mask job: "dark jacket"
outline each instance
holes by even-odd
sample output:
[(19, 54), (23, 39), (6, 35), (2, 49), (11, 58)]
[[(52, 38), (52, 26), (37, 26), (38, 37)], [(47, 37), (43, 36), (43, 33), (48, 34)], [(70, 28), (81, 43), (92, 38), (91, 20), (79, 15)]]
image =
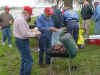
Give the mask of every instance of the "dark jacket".
[(81, 15), (84, 20), (89, 19), (91, 18), (93, 14), (93, 10), (92, 7), (88, 6), (89, 7), (83, 6), (81, 11)]
[(61, 28), (62, 27), (64, 23), (64, 19), (61, 11), (59, 10), (61, 9), (55, 9), (54, 11), (54, 15), (53, 13), (52, 17), (54, 24), (54, 26), (57, 28)]

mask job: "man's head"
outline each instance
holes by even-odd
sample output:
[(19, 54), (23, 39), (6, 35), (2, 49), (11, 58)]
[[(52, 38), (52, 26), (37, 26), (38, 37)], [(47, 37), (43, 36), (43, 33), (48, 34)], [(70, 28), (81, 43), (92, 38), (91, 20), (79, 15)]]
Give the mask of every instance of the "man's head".
[(48, 17), (54, 14), (53, 10), (51, 9), (53, 8), (47, 7), (44, 9), (44, 12), (46, 16), (47, 17)]
[(94, 3), (94, 5), (95, 9), (98, 4), (99, 6), (100, 0), (95, 0)]
[(9, 13), (10, 8), (7, 6), (5, 6), (5, 12)]
[(32, 8), (28, 6), (24, 6), (24, 8), (23, 12), (24, 16), (27, 21), (31, 18), (32, 12)]
[(58, 7), (57, 4), (54, 4), (52, 7), (53, 11), (54, 10)]
[(84, 6), (87, 6), (85, 7), (89, 6), (89, 2), (88, 1), (84, 1)]

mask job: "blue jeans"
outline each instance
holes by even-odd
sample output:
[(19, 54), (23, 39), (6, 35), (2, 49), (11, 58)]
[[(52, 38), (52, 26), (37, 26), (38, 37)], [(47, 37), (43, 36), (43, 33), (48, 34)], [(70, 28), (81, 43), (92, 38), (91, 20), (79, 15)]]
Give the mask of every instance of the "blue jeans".
[(100, 35), (100, 21), (98, 21), (97, 23), (96, 21), (95, 32), (96, 35)]
[(73, 37), (76, 43), (77, 43), (79, 31), (79, 27), (78, 22), (69, 22), (71, 23), (67, 23), (67, 32), (71, 34)]
[(62, 43), (60, 42), (60, 38), (62, 31), (62, 29), (59, 29), (58, 32), (53, 32), (52, 37), (52, 46)]
[(21, 56), (21, 62), (20, 75), (30, 75), (31, 73), (32, 66), (33, 60), (31, 54), (31, 52), (29, 46), (29, 40), (27, 39), (20, 39), (16, 38), (15, 42)]
[(2, 31), (3, 37), (2, 42), (5, 42), (8, 37), (8, 44), (11, 44), (11, 32), (10, 27), (5, 27), (7, 28), (3, 28)]
[(50, 60), (51, 58), (48, 54), (47, 52), (51, 45), (51, 41), (45, 38), (39, 38), (39, 45), (40, 49), (39, 54), (39, 64), (43, 64), (43, 62), (44, 52), (46, 54), (45, 59), (46, 62), (44, 63), (49, 64), (50, 64)]

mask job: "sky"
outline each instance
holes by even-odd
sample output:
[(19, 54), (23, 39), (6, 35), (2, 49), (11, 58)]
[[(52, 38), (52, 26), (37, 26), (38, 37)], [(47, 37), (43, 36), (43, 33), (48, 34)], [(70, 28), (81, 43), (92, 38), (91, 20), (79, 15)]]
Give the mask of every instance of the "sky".
[[(21, 7), (29, 5), (29, 6), (34, 7), (34, 6), (41, 7), (42, 6), (43, 7), (52, 5), (53, 4), (48, 4), (46, 1), (44, 5), (44, 3), (43, 0), (0, 0), (0, 7), (8, 6), (11, 7)], [(39, 1), (39, 2), (38, 3), (38, 1)]]
[(10, 7), (14, 6), (21, 7), (26, 5), (35, 6), (37, 2), (37, 0), (0, 0), (0, 7), (5, 6), (6, 6), (6, 5)]

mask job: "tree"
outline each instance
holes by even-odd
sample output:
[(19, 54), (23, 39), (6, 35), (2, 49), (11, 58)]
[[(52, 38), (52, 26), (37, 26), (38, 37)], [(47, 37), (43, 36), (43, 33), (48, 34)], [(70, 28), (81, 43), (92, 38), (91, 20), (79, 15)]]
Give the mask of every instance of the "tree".
[[(72, 6), (73, 0), (64, 0), (64, 5), (71, 6)], [(86, 0), (76, 0), (80, 3), (82, 3)], [(92, 4), (91, 0), (87, 0), (85, 1), (89, 1), (90, 4)]]
[[(85, 1), (87, 1), (91, 4), (92, 4), (92, 0), (87, 0)], [(80, 3), (82, 4), (85, 0), (79, 0)]]
[(73, 0), (64, 0), (64, 4), (65, 6), (69, 6), (72, 7), (72, 4)]

